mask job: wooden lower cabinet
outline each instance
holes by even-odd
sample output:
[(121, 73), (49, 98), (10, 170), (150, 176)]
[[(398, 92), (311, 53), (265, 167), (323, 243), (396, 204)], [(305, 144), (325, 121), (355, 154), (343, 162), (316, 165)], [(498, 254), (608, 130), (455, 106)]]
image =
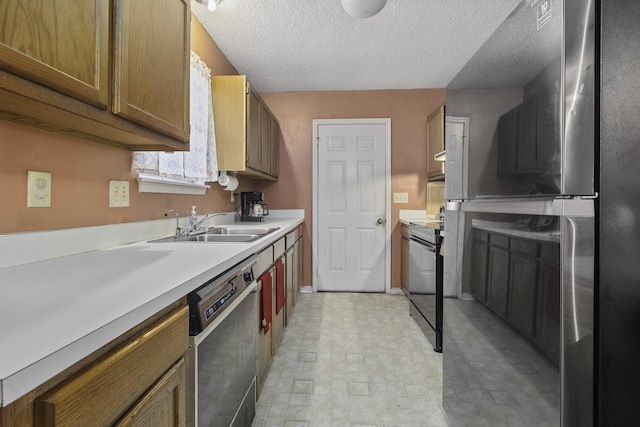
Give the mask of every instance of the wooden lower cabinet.
[(296, 277), (295, 278), (297, 268), (296, 263), (296, 247), (295, 245), (285, 253), (285, 277), (286, 299), (286, 315), (285, 322), (288, 323), (295, 303), (295, 289), (294, 289)]
[(147, 322), (106, 346), (16, 401), (0, 410), (0, 427), (26, 426), (111, 426), (115, 424), (123, 426), (184, 426), (186, 418), (186, 378), (184, 357), (189, 348), (188, 306), (181, 301), (153, 318), (153, 322)]
[(120, 420), (116, 423), (114, 427), (185, 427), (187, 418), (185, 401), (187, 380), (186, 376), (185, 359), (181, 358)]
[[(276, 312), (276, 295), (277, 291), (276, 276), (276, 270), (275, 266), (272, 270), (272, 278), (273, 282), (272, 286), (273, 298), (272, 296), (273, 312), (273, 327), (274, 331), (273, 338), (273, 345), (272, 347), (274, 355), (281, 341), (285, 326), (285, 321), (286, 305), (278, 312)], [(285, 257), (283, 255), (282, 259), (283, 263), (285, 261)], [(286, 289), (285, 291), (285, 297), (286, 295)]]
[[(259, 312), (257, 324), (258, 331), (257, 338), (257, 397), (259, 397), (265, 382), (273, 360), (272, 353), (272, 331), (271, 327), (266, 333), (262, 324), (263, 315), (262, 314), (262, 305), (260, 302), (258, 312)], [(262, 301), (264, 288), (261, 288), (258, 295), (259, 301)]]
[[(299, 228), (273, 244), (258, 254), (258, 261), (254, 270), (254, 277), (262, 278), (264, 272), (269, 271), (271, 276), (270, 282), (271, 288), (271, 312), (272, 322), (266, 334), (262, 322), (264, 317), (263, 304), (259, 304), (257, 324), (258, 329), (257, 338), (257, 397), (259, 397), (265, 382), (274, 358), (285, 331), (286, 325), (300, 288), (300, 281), (302, 277), (302, 240)], [(280, 258), (284, 264), (285, 306), (276, 314), (276, 300), (277, 284), (275, 264)], [(264, 283), (260, 288), (258, 299), (262, 302), (265, 289)]]

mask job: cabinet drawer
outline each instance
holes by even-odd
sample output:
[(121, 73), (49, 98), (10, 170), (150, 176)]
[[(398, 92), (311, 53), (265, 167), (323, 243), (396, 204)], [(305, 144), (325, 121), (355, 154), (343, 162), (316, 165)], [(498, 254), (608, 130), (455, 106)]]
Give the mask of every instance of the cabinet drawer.
[(291, 232), (286, 235), (286, 248), (287, 250), (292, 247), (294, 243), (298, 240), (299, 236), (299, 231), (297, 227), (295, 230)]
[(269, 246), (258, 254), (258, 260), (256, 264), (254, 275), (257, 278), (263, 273), (272, 265), (274, 261), (273, 254), (273, 246)]
[(401, 228), (401, 237), (408, 239), (410, 238), (409, 231), (409, 227), (405, 225), (402, 225)]
[(559, 265), (560, 259), (560, 244), (542, 244), (541, 247), (541, 252), (540, 256), (542, 260), (550, 262)]
[(110, 425), (119, 418), (187, 351), (189, 343), (188, 322), (188, 306), (185, 305), (171, 313), (157, 323), (133, 337), (118, 348), (77, 375), (36, 399), (35, 406), (35, 424), (40, 426), (80, 425), (87, 426)]
[(489, 242), (489, 234), (488, 232), (476, 229), (474, 229), (474, 239), (479, 240), (485, 242)]
[(282, 256), (285, 251), (285, 237), (283, 237), (273, 244), (273, 254), (274, 260), (276, 260)]
[(491, 245), (500, 246), (500, 247), (509, 248), (509, 239), (508, 237), (494, 234), (490, 234), (490, 241)]
[(511, 238), (510, 241), (510, 246), (511, 250), (532, 256), (537, 258), (538, 252), (538, 243), (531, 241)]

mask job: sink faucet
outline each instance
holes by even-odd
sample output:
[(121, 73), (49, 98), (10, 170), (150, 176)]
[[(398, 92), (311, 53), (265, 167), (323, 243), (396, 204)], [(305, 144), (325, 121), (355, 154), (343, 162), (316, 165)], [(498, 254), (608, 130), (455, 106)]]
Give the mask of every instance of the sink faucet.
[(201, 229), (200, 230), (200, 225), (212, 217), (220, 215), (222, 215), (226, 216), (228, 214), (224, 213), (214, 213), (210, 214), (206, 214), (204, 218), (197, 222), (189, 232), (189, 234), (199, 234), (197, 233), (202, 232), (206, 231), (207, 230)]
[(165, 215), (163, 216), (169, 216), (167, 215), (171, 213), (175, 214), (176, 218), (176, 237), (180, 236), (182, 234), (182, 230), (179, 224), (179, 214), (177, 211), (173, 210), (169, 210), (163, 214)]

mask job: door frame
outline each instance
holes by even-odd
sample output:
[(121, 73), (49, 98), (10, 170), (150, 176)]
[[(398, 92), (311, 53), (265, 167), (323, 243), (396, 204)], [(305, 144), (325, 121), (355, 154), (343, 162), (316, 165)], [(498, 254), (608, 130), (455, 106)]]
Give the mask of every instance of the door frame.
[(312, 144), (313, 148), (312, 207), (312, 237), (313, 241), (312, 252), (312, 292), (318, 292), (318, 255), (319, 251), (318, 226), (318, 165), (318, 143), (319, 139), (318, 132), (319, 125), (341, 125), (358, 124), (363, 125), (378, 124), (382, 124), (386, 126), (385, 169), (385, 215), (386, 221), (384, 225), (385, 229), (385, 262), (384, 271), (385, 293), (391, 293), (391, 228), (390, 224), (391, 216), (391, 118), (367, 118), (362, 119), (313, 119), (313, 131)]

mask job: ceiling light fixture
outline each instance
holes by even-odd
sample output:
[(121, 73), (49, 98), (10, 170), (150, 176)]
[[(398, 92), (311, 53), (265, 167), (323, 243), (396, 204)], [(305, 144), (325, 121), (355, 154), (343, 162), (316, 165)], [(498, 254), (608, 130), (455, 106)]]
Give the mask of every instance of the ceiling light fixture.
[(202, 4), (208, 8), (208, 10), (213, 11), (216, 9), (217, 5), (221, 0), (197, 0), (195, 1), (201, 4)]
[(342, 5), (345, 11), (350, 15), (357, 18), (368, 18), (374, 16), (382, 10), (386, 4), (387, 0), (341, 0)]

